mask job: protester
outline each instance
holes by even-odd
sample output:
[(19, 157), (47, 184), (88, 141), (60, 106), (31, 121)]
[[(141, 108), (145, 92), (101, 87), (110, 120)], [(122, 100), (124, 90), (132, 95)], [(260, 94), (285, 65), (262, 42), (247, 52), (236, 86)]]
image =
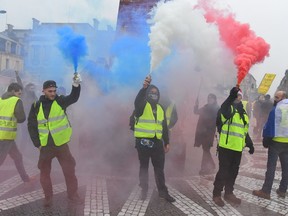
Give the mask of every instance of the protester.
[(199, 172), (200, 175), (203, 175), (212, 173), (216, 167), (212, 157), (211, 154), (210, 150), (213, 145), (216, 129), (216, 125), (215, 125), (217, 114), (219, 107), (217, 103), (217, 98), (215, 94), (210, 93), (207, 98), (207, 104), (203, 106), (203, 107), (199, 109), (199, 102), (197, 97), (197, 99), (194, 108), (194, 114), (200, 115), (199, 116), (199, 117), (196, 129), (194, 147), (198, 147), (202, 146), (203, 152), (201, 164), (201, 168)]
[(241, 199), (236, 197), (233, 192), (234, 190), (234, 186), (238, 173), (242, 155), (242, 152), (246, 144), (249, 149), (249, 153), (252, 154), (254, 153), (253, 143), (248, 133), (249, 121), (248, 115), (246, 113), (241, 102), (243, 96), (241, 90), (236, 87), (232, 88), (228, 97), (223, 103), (218, 113), (217, 120), (217, 129), (220, 135), (218, 152), (219, 164), (219, 169), (216, 175), (214, 183), (213, 195), (213, 199), (214, 203), (222, 208), (225, 204), (221, 197), (221, 193), (224, 187), (225, 190), (224, 200), (231, 204), (235, 204), (237, 205), (241, 204)]
[(2, 165), (8, 154), (14, 161), (17, 170), (23, 182), (30, 182), (36, 178), (30, 178), (27, 174), (24, 167), (22, 155), (18, 149), (15, 140), (17, 136), (17, 123), (22, 123), (26, 120), (26, 116), (24, 111), (23, 104), (20, 98), (22, 93), (22, 88), (19, 84), (15, 83), (11, 83), (8, 87), (7, 91), (1, 96), (0, 101), (0, 165)]
[(287, 122), (288, 116), (288, 101), (287, 97), (286, 92), (282, 91), (276, 91), (274, 98), (274, 108), (270, 111), (268, 119), (263, 130), (263, 146), (268, 149), (268, 154), (267, 167), (264, 184), (263, 183), (262, 189), (252, 191), (253, 195), (270, 200), (270, 196), (274, 178), (278, 158), (279, 156), (282, 172), (282, 178), (279, 187), (276, 192), (280, 198), (285, 198), (287, 189), (288, 181), (288, 126)]
[(159, 104), (160, 93), (158, 88), (154, 85), (150, 85), (151, 81), (151, 77), (146, 77), (143, 84), (143, 88), (139, 92), (135, 100), (135, 115), (136, 119), (134, 129), (134, 135), (136, 139), (136, 146), (140, 163), (140, 169), (139, 173), (140, 185), (142, 189), (141, 195), (141, 199), (145, 200), (147, 196), (148, 186), (148, 170), (150, 157), (154, 168), (155, 179), (158, 190), (159, 197), (165, 199), (169, 202), (173, 202), (176, 200), (168, 194), (168, 190), (165, 184), (164, 167), (165, 155), (170, 149), (167, 123), (164, 110)]
[(35, 147), (39, 149), (40, 153), (38, 164), (38, 168), (40, 169), (40, 182), (44, 191), (45, 198), (43, 203), (45, 207), (51, 206), (53, 201), (53, 195), (52, 184), (50, 176), (52, 159), (56, 157), (61, 165), (64, 175), (67, 188), (68, 200), (76, 204), (80, 204), (84, 201), (79, 197), (77, 190), (78, 190), (78, 182), (75, 173), (75, 168), (76, 164), (75, 160), (71, 154), (68, 144), (72, 134), (72, 129), (66, 113), (66, 108), (77, 101), (80, 95), (80, 87), (81, 79), (79, 75), (73, 77), (72, 90), (69, 96), (58, 96), (56, 93), (57, 86), (55, 81), (49, 80), (43, 83), (43, 95), (31, 107), (28, 120), (28, 129), (32, 140)]

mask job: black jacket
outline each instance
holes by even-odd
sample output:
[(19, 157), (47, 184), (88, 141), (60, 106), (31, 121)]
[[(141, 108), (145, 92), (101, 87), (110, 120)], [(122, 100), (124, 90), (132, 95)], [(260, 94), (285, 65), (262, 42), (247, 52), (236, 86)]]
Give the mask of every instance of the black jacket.
[[(23, 103), (21, 99), (19, 99), (16, 104), (14, 111), (15, 118), (17, 119), (17, 123), (22, 123), (26, 120), (26, 116), (24, 110)], [(9, 98), (13, 96), (14, 96), (14, 94), (10, 92), (7, 92), (5, 93), (0, 97), (4, 100)]]
[(207, 104), (200, 108), (196, 105), (194, 108), (194, 114), (200, 115), (197, 124), (195, 136), (195, 141), (194, 146), (198, 147), (202, 145), (204, 148), (213, 146), (214, 136), (216, 131), (216, 127), (215, 123), (219, 107), (217, 103), (213, 103), (215, 104)]
[[(35, 147), (37, 147), (37, 148), (41, 146), (39, 136), (37, 119), (40, 103), (42, 103), (44, 115), (46, 119), (48, 118), (53, 100), (52, 100), (47, 99), (43, 94), (39, 99), (38, 101), (33, 104), (32, 104), (28, 119), (28, 130), (32, 141)], [(73, 85), (70, 95), (66, 96), (60, 95), (62, 96), (57, 95), (55, 99), (57, 102), (62, 108), (65, 112), (68, 106), (74, 103), (79, 99), (81, 87), (74, 87)], [(48, 140), (48, 144), (46, 145), (55, 145), (54, 141), (53, 140), (51, 134), (49, 134)]]
[[(142, 88), (137, 95), (134, 103), (135, 107), (135, 115), (136, 117), (140, 117), (143, 113), (145, 106), (147, 102), (146, 97), (146, 93), (147, 89)], [(165, 114), (165, 110), (163, 108), (164, 114), (164, 120), (162, 124), (163, 129), (162, 134), (162, 138), (164, 142), (165, 145), (169, 144), (169, 138), (168, 131), (167, 122)], [(157, 139), (156, 136), (152, 139)], [(151, 105), (153, 109), (153, 105), (151, 103)], [(159, 104), (158, 104), (158, 105), (162, 106)]]

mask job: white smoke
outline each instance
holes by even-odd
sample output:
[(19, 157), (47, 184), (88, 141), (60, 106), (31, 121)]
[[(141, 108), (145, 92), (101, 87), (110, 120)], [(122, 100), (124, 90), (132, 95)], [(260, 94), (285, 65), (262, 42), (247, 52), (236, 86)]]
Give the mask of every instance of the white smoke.
[(152, 13), (151, 26), (150, 40), (149, 44), (151, 49), (151, 71), (156, 70), (163, 60), (174, 50), (180, 52), (189, 51), (196, 54), (193, 56), (194, 60), (201, 63), (204, 59), (208, 60), (218, 52), (221, 45), (219, 38), (219, 34), (216, 26), (207, 23), (203, 15), (200, 10), (194, 9), (196, 3), (192, 0), (172, 0), (174, 1), (163, 2), (163, 1), (157, 4)]

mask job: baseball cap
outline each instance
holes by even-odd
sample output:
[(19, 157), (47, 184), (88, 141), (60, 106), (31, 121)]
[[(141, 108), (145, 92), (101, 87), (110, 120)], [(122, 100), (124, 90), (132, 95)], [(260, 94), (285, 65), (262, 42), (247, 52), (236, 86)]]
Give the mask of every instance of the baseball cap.
[(43, 85), (43, 89), (44, 89), (48, 88), (53, 87), (57, 88), (56, 82), (52, 80), (48, 80), (44, 82)]

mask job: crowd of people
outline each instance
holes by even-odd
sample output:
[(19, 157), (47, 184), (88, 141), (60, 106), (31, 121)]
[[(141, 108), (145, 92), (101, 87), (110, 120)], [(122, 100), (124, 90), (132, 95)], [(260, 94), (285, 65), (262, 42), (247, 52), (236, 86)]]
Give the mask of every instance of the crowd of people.
[[(270, 199), (270, 195), (278, 158), (279, 156), (282, 169), (282, 179), (277, 193), (282, 199), (286, 195), (288, 180), (288, 120), (288, 99), (285, 91), (276, 91), (273, 103), (269, 95), (261, 95), (253, 102), (249, 101), (239, 87), (233, 87), (225, 101), (219, 107), (216, 95), (212, 93), (208, 94), (206, 104), (200, 108), (198, 97), (193, 110), (195, 115), (199, 116), (195, 133), (194, 147), (201, 147), (203, 151), (199, 175), (206, 175), (215, 174), (214, 187), (212, 196), (216, 205), (223, 207), (225, 203), (222, 199), (222, 193), (224, 189), (224, 200), (229, 203), (237, 205), (241, 204), (241, 199), (235, 196), (233, 192), (241, 161), (243, 149), (247, 147), (251, 156), (254, 152), (254, 147), (252, 139), (259, 141), (263, 136), (263, 146), (268, 149), (267, 171), (262, 189), (252, 191), (255, 196)], [(56, 82), (52, 80), (44, 81), (42, 88), (42, 95), (38, 98), (35, 93), (35, 87), (34, 83), (29, 83), (24, 87), (18, 73), (16, 73), (16, 82), (9, 85), (7, 91), (0, 97), (0, 166), (9, 153), (24, 183), (36, 180), (28, 176), (24, 168), (22, 156), (15, 142), (17, 135), (17, 124), (24, 123), (28, 114), (27, 122), (29, 137), (24, 133), (22, 133), (24, 143), (27, 139), (32, 140), (35, 147), (39, 149), (38, 167), (40, 171), (40, 182), (45, 195), (44, 206), (49, 207), (53, 202), (53, 188), (50, 176), (52, 159), (57, 158), (63, 171), (67, 188), (68, 201), (79, 204), (84, 202), (78, 195), (78, 182), (75, 173), (76, 162), (70, 151), (68, 144), (71, 138), (72, 130), (68, 116), (66, 112), (67, 107), (77, 102), (80, 96), (80, 88), (81, 79), (80, 75), (75, 75), (72, 80), (72, 88), (71, 93), (67, 95), (65, 89), (58, 88)], [(155, 179), (159, 197), (171, 202), (176, 201), (169, 193), (165, 181), (164, 169), (165, 165), (165, 153), (170, 152), (170, 138), (171, 132), (178, 119), (175, 103), (170, 100), (167, 91), (160, 95), (160, 90), (152, 82), (151, 76), (147, 76), (134, 102), (134, 111), (130, 119), (130, 126), (133, 131), (135, 139), (135, 147), (137, 151), (140, 165), (139, 172), (139, 185), (142, 189), (141, 196), (142, 201), (147, 198), (148, 186), (148, 170), (151, 157), (154, 170)], [(216, 165), (211, 154), (211, 149), (216, 142), (219, 165), (216, 173)], [(251, 136), (249, 132), (249, 123), (255, 117), (256, 123)], [(21, 130), (27, 130), (27, 126), (22, 124)]]

